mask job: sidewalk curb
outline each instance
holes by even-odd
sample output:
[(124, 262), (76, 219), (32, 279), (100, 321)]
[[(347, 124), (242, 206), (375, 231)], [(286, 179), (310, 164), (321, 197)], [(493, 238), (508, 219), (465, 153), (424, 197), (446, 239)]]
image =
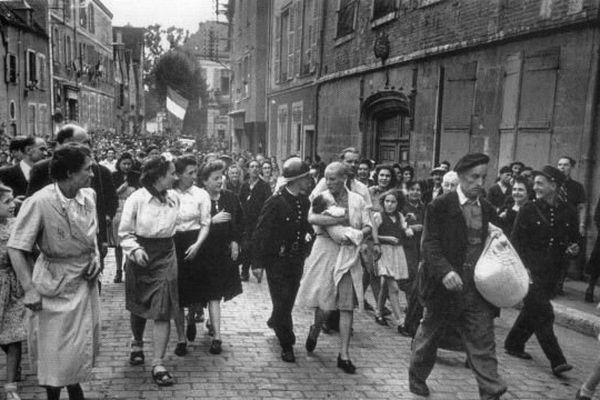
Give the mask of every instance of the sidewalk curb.
[(597, 337), (600, 333), (600, 317), (572, 308), (562, 305), (555, 301), (552, 301), (555, 315), (555, 323), (559, 325), (591, 337)]

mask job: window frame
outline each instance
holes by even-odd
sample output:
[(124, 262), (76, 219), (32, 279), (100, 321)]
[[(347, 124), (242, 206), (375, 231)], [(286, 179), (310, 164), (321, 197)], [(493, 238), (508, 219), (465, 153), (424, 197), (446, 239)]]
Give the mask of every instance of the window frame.
[(335, 40), (337, 45), (344, 43), (349, 40), (353, 37), (356, 31), (356, 27), (358, 12), (358, 8), (359, 4), (358, 0), (348, 0), (348, 3), (345, 7), (345, 11), (351, 7), (353, 8), (352, 25), (351, 29), (347, 32), (340, 34), (340, 16), (343, 11), (342, 8), (342, 0), (338, 0), (338, 4), (336, 12), (336, 33)]
[[(5, 56), (5, 83), (10, 84), (16, 85), (18, 82), (18, 61), (16, 53), (7, 52)], [(11, 66), (12, 63), (12, 68)]]
[[(25, 82), (26, 86), (32, 85), (32, 84), (36, 85), (40, 80), (31, 78), (37, 78), (38, 69), (37, 66), (37, 54), (35, 50), (31, 49), (27, 49), (26, 52), (26, 61), (25, 59), (26, 69)], [(31, 65), (32, 61), (35, 62), (33, 66)]]
[(394, 4), (394, 9), (386, 14), (379, 17), (375, 18), (375, 3), (379, 0), (372, 0), (371, 5), (371, 18), (370, 25), (372, 29), (378, 27), (396, 19), (397, 19), (397, 16), (400, 4), (400, 0), (393, 0)]

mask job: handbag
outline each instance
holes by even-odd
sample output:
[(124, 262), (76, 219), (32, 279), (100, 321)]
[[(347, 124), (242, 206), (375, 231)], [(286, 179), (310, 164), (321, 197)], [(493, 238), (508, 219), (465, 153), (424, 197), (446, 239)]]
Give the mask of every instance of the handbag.
[(500, 242), (498, 238), (494, 238), (488, 237), (482, 253), (476, 264), (474, 272), (474, 282), (477, 289), (482, 296), (490, 303), (500, 308), (512, 307), (522, 301), (527, 294), (529, 289), (530, 279), (528, 272), (513, 246), (507, 240), (505, 244)]

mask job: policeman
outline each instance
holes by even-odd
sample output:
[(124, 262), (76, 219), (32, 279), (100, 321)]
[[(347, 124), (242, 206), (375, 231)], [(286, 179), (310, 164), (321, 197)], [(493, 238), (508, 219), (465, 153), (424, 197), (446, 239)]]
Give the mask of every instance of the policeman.
[(307, 194), (312, 184), (308, 166), (299, 157), (292, 157), (283, 163), (283, 187), (266, 201), (259, 217), (253, 240), (256, 246), (254, 255), (257, 265), (264, 265), (266, 269), (267, 279), (273, 307), (272, 313), (267, 323), (274, 330), (282, 348), (281, 357), (284, 362), (295, 362), (293, 347), (296, 338), (293, 331), (292, 310), (298, 290), (303, 271), (303, 263), (307, 246), (306, 238), (308, 233), (312, 233), (312, 228), (307, 220), (309, 205)]
[(534, 172), (534, 190), (536, 199), (524, 205), (517, 216), (511, 237), (511, 241), (531, 275), (532, 283), (519, 315), (505, 341), (505, 349), (508, 354), (523, 359), (531, 359), (531, 355), (524, 350), (528, 339), (535, 334), (546, 356), (550, 361), (553, 373), (558, 376), (564, 372), (571, 370), (572, 366), (567, 363), (553, 330), (554, 314), (550, 301), (562, 271), (565, 256), (574, 256), (580, 251), (577, 243), (579, 238), (578, 227), (578, 217), (575, 210), (559, 200), (558, 191), (565, 179), (564, 175), (557, 169), (551, 166), (545, 166), (542, 170)]

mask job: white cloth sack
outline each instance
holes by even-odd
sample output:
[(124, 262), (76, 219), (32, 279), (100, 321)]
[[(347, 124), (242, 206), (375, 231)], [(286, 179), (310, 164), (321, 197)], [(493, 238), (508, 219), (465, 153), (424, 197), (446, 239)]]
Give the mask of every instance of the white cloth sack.
[(517, 253), (510, 243), (506, 239), (506, 244), (501, 244), (498, 238), (488, 238), (483, 251), (475, 267), (474, 274), (474, 282), (476, 287), (479, 292), (487, 301), (500, 308), (505, 308), (514, 306), (524, 299), (529, 289), (530, 280), (528, 272)]

